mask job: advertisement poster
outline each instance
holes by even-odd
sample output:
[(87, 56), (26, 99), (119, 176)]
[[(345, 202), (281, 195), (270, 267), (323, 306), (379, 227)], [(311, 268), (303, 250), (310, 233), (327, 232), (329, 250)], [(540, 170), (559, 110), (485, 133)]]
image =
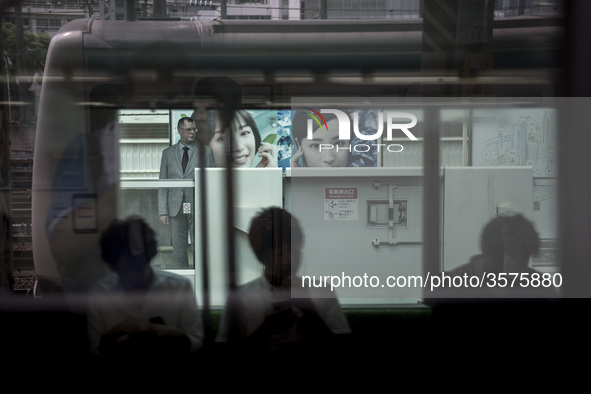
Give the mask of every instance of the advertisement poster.
[[(360, 133), (366, 135), (374, 135), (378, 126), (377, 110), (347, 110), (350, 119), (354, 119), (355, 124), (351, 126), (351, 136), (347, 139), (339, 139), (339, 127), (337, 119), (334, 115), (323, 115), (312, 109), (304, 108), (299, 108), (292, 111), (292, 154), (291, 167), (376, 167), (379, 159), (378, 151), (375, 145), (362, 140), (353, 133), (353, 127), (357, 127)], [(312, 129), (312, 138), (307, 134), (308, 128)]]
[[(236, 150), (240, 149), (248, 158), (244, 160), (243, 167), (261, 167), (266, 166), (261, 162), (262, 157), (258, 155), (261, 149), (266, 150), (272, 157), (273, 167), (289, 167), (291, 152), (291, 119), (289, 110), (241, 110), (237, 112), (242, 125), (249, 124), (249, 130), (233, 128), (238, 138), (234, 140), (245, 146), (235, 146)], [(220, 148), (224, 138), (215, 129), (220, 127), (215, 120), (215, 114), (212, 110), (208, 115), (207, 129), (203, 132), (207, 133), (208, 146), (212, 149), (217, 167), (222, 165), (220, 158), (225, 152)], [(194, 117), (192, 108), (185, 110), (171, 110), (170, 127), (172, 144), (178, 142), (179, 138), (177, 127), (178, 122), (182, 117)], [(265, 147), (267, 143), (273, 147)]]

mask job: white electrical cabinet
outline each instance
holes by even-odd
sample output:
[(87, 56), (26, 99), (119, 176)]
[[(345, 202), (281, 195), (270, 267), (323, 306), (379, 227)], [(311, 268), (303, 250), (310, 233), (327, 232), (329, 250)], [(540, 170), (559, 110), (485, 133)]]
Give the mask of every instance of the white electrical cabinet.
[(471, 256), (481, 253), (479, 246), (481, 231), (487, 222), (498, 215), (521, 214), (528, 219), (533, 221), (533, 167), (449, 167), (444, 169), (443, 216), (443, 230), (442, 234), (443, 246), (443, 270), (448, 271), (468, 262)]
[[(423, 195), (422, 172), (421, 168), (333, 168), (324, 170), (317, 168), (301, 168), (288, 171), (288, 190), (286, 194), (286, 206), (299, 221), (303, 229), (304, 241), (300, 274), (312, 287), (323, 286), (334, 290), (343, 304), (416, 303), (422, 299), (422, 288), (412, 285), (409, 278), (421, 275), (422, 265), (422, 223)], [(404, 278), (408, 285), (402, 286), (404, 280), (395, 281), (394, 277)]]

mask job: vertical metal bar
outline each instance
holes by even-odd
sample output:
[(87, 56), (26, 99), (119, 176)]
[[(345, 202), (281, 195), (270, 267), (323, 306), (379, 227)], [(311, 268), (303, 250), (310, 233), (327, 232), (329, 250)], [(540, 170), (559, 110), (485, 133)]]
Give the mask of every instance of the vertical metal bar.
[[(201, 143), (199, 147), (202, 151), (201, 158), (201, 173), (204, 174), (205, 158), (205, 145), (209, 141), (205, 141), (207, 122), (205, 109), (216, 109), (223, 129), (227, 133), (231, 133), (230, 124), (234, 116), (234, 112), (241, 98), (241, 91), (240, 86), (230, 79), (223, 77), (207, 77), (201, 79), (195, 88), (196, 106), (198, 107), (199, 102), (207, 101), (212, 104), (210, 108), (195, 108), (201, 111), (198, 115), (202, 132), (198, 134)], [(234, 197), (234, 192), (232, 166), (232, 161), (228, 159), (226, 163), (225, 183), (226, 207), (226, 242), (228, 274), (227, 278), (229, 291), (232, 292), (236, 286), (236, 275), (234, 231)], [(205, 191), (205, 179), (202, 175), (200, 183), (201, 187), (202, 204), (206, 198)], [(206, 240), (207, 226), (202, 223), (202, 239)], [(209, 287), (208, 279), (209, 273), (204, 271), (204, 283)], [(233, 143), (231, 136), (228, 140), (229, 146), (229, 152), (231, 152)], [(206, 206), (202, 205), (202, 218), (206, 216)], [(209, 312), (206, 316), (209, 320)]]
[(563, 91), (558, 103), (559, 128), (557, 133), (559, 184), (558, 190), (559, 208), (559, 240), (560, 256), (564, 277), (563, 291), (564, 297), (585, 299), (591, 297), (589, 282), (591, 275), (589, 236), (591, 225), (591, 209), (589, 203), (591, 196), (591, 184), (586, 163), (591, 145), (591, 131), (586, 121), (591, 103), (591, 77), (588, 71), (591, 64), (591, 54), (588, 49), (588, 35), (591, 31), (591, 26), (588, 22), (588, 16), (591, 11), (591, 2), (574, 1), (566, 3), (567, 11), (566, 34), (564, 38), (564, 45), (566, 49)]
[[(225, 184), (226, 192), (226, 219), (227, 241), (227, 247), (228, 281), (229, 291), (232, 292), (236, 286), (236, 264), (235, 259), (234, 224), (234, 189), (233, 170), (231, 156), (233, 149), (233, 140), (231, 123), (234, 116), (234, 111), (224, 111), (222, 113), (222, 122), (225, 133), (229, 145), (228, 156), (226, 162), (226, 180)], [(232, 109), (234, 106), (230, 104)]]
[(426, 105), (425, 110), (424, 153), (423, 164), (424, 179), (423, 214), (423, 274), (425, 278), (429, 272), (432, 275), (440, 272), (440, 194), (439, 141), (440, 137), (439, 126), (439, 110), (431, 105)]
[[(204, 331), (204, 343), (207, 344), (214, 341), (210, 318), (210, 299), (209, 276), (209, 260), (208, 237), (208, 230), (206, 176), (206, 153), (205, 149), (206, 139), (206, 111), (203, 105), (197, 105), (195, 109), (197, 112), (197, 124), (198, 130), (197, 134), (199, 158), (199, 178), (200, 214), (201, 218), (200, 223), (201, 251), (202, 268), (201, 272), (202, 288), (203, 317)], [(194, 261), (196, 280), (197, 282), (197, 268)], [(195, 232), (197, 235), (197, 224), (195, 220), (194, 224), (195, 228)], [(197, 252), (195, 249), (194, 260)]]
[(135, 21), (135, 1), (131, 0), (126, 0), (125, 3), (125, 17), (126, 21)]
[[(0, 291), (10, 292), (12, 289), (14, 267), (13, 258), (13, 244), (11, 226), (11, 218), (12, 206), (10, 194), (12, 190), (11, 185), (10, 144), (10, 133), (9, 122), (11, 118), (9, 101), (7, 118), (6, 106), (2, 106), (0, 118), (0, 223)], [(4, 102), (4, 90), (0, 88), (0, 99)], [(7, 87), (9, 90), (9, 80), (7, 79)], [(0, 32), (3, 23), (0, 21)], [(3, 62), (6, 68), (8, 68), (8, 64)], [(0, 65), (0, 69), (5, 68)]]
[(589, 283), (591, 272), (589, 241), (589, 235), (591, 227), (591, 210), (588, 205), (591, 198), (591, 184), (589, 180), (588, 169), (584, 162), (591, 144), (591, 131), (588, 126), (583, 126), (591, 105), (591, 98), (585, 97), (564, 97), (559, 99), (558, 157), (559, 161), (558, 195), (559, 205), (559, 244), (563, 278), (562, 293), (565, 298), (589, 299), (591, 295), (591, 290)]
[(328, 4), (327, 0), (320, 0), (320, 19), (327, 19), (328, 17)]
[(163, 17), (167, 16), (167, 13), (166, 0), (154, 0), (153, 3), (153, 16), (158, 17)]
[(227, 0), (221, 0), (220, 5), (220, 19), (223, 19), (221, 20), (227, 19)]

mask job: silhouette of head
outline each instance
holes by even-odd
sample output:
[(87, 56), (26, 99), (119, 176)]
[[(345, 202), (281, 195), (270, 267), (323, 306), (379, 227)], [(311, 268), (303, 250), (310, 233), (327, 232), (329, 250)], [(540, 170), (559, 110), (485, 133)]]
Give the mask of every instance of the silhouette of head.
[(511, 257), (514, 262), (518, 262), (522, 265), (526, 265), (530, 257), (537, 254), (539, 250), (539, 237), (534, 227), (533, 223), (520, 214), (508, 216), (499, 216), (494, 218), (487, 223), (483, 229), (481, 236), (481, 249), (484, 257), (488, 259), (488, 262), (502, 265), (505, 256)]
[(480, 244), (483, 255), (494, 257), (503, 258), (504, 254), (503, 233), (504, 217), (495, 217), (486, 224), (482, 231)]
[(286, 283), (291, 276), (292, 272), (296, 272), (299, 266), (300, 260), (300, 251), (303, 240), (303, 235), (298, 221), (289, 213), (283, 209), (274, 207), (266, 209), (260, 213), (252, 220), (249, 233), (249, 240), (253, 251), (258, 259), (264, 266), (266, 279), (273, 285), (278, 286)]
[(521, 214), (504, 217), (503, 235), (503, 239), (505, 254), (511, 257), (515, 260), (526, 264), (530, 257), (538, 253), (540, 244), (539, 237), (532, 222), (527, 219)]
[(157, 244), (154, 232), (142, 218), (133, 216), (123, 220), (115, 220), (102, 235), (100, 242), (102, 253), (102, 257), (112, 270), (117, 273), (122, 284), (127, 288), (134, 288), (141, 287), (147, 276), (150, 271), (150, 261), (157, 253)]

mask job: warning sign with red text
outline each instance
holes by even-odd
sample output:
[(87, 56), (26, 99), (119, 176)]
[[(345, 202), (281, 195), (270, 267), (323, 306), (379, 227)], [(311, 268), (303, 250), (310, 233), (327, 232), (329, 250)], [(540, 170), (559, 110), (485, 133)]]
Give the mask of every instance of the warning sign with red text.
[(356, 221), (358, 218), (358, 188), (354, 187), (331, 187), (325, 188), (324, 205), (324, 220), (329, 221)]

